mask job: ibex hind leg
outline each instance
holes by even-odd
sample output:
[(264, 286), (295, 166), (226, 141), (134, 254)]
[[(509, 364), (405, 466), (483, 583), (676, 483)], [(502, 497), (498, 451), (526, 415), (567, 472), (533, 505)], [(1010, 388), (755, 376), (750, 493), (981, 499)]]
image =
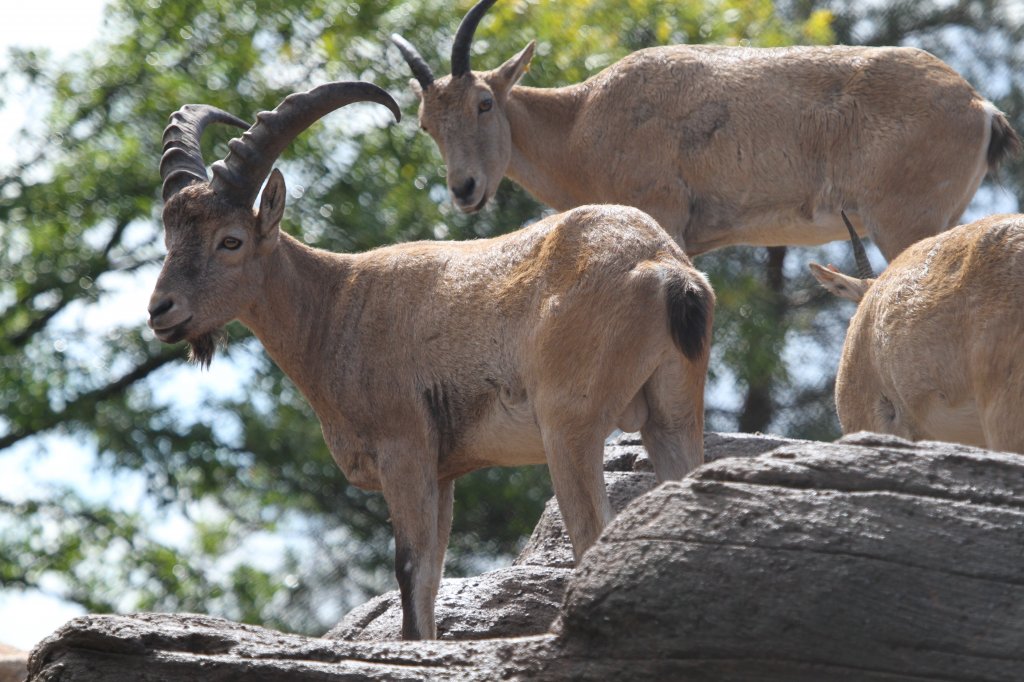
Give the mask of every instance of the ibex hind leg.
[(703, 395), (705, 371), (678, 355), (674, 355), (656, 369), (643, 388), (649, 412), (647, 421), (641, 429), (643, 445), (648, 452), (657, 477), (660, 481), (680, 479), (703, 462)]
[(437, 551), (435, 555), (435, 563), (434, 572), (438, 577), (438, 581), (434, 583), (431, 595), (431, 604), (435, 603), (440, 580), (444, 573), (444, 561), (449, 540), (453, 517), (454, 489), (454, 479), (439, 482), (438, 493), (437, 539)]
[(573, 547), (574, 556), (577, 564), (585, 551), (593, 544), (612, 517), (612, 512), (604, 485), (603, 468), (604, 435), (593, 429), (572, 428), (564, 424), (541, 424), (542, 437), (557, 502)]

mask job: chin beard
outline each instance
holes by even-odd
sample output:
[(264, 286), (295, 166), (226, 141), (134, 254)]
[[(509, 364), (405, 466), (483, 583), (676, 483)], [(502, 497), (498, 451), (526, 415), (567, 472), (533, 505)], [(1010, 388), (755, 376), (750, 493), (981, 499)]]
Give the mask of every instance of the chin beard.
[(227, 335), (224, 329), (219, 329), (189, 340), (189, 352), (188, 359), (190, 363), (198, 365), (204, 369), (209, 369), (210, 365), (218, 347), (226, 347), (227, 343)]

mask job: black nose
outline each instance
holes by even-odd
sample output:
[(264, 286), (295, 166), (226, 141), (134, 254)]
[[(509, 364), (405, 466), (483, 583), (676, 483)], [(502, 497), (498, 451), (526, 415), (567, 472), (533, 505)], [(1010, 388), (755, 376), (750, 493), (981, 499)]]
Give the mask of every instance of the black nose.
[(172, 298), (168, 297), (150, 305), (148, 311), (151, 319), (154, 319), (167, 312), (174, 306), (174, 302)]
[(470, 177), (460, 186), (452, 186), (452, 192), (456, 199), (465, 202), (470, 198), (474, 191), (476, 183), (474, 178)]

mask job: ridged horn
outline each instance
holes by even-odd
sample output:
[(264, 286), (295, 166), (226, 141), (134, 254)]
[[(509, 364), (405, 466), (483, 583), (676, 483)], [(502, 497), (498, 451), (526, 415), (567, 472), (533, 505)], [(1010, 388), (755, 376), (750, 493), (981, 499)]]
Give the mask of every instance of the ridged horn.
[(852, 247), (857, 267), (858, 277), (862, 279), (870, 279), (875, 277), (873, 270), (867, 257), (864, 247), (851, 222), (846, 215), (845, 210), (841, 210), (841, 216), (847, 228), (850, 235)]
[(352, 103), (366, 101), (381, 104), (389, 108), (398, 121), (401, 116), (398, 105), (386, 91), (371, 83), (338, 81), (321, 85), (308, 91), (289, 95), (272, 111), (259, 112), (255, 123), (239, 138), (229, 141), (229, 154), (212, 165), (213, 178), (210, 183), (216, 191), (240, 206), (251, 207), (263, 182), (281, 153), (295, 137), (328, 113)]
[(481, 0), (469, 10), (460, 24), (453, 42), (451, 54), (451, 75), (456, 78), (470, 72), (470, 49), (475, 31), (481, 19), (496, 0)]
[(206, 182), (208, 178), (204, 161), (202, 157), (200, 142), (203, 131), (208, 124), (218, 122), (237, 126), (243, 129), (249, 129), (249, 124), (241, 119), (216, 107), (200, 104), (186, 104), (170, 116), (170, 122), (163, 132), (163, 151), (159, 165), (162, 181), (162, 195), (164, 203), (186, 186), (196, 182)]
[(398, 34), (391, 34), (390, 39), (398, 48), (411, 70), (423, 90), (425, 90), (432, 84), (435, 79), (433, 72), (414, 46)]

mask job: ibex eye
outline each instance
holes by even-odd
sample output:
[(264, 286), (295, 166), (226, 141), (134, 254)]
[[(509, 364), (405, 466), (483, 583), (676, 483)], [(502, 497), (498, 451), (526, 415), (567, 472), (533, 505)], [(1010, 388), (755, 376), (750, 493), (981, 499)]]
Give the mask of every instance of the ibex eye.
[(221, 243), (220, 247), (229, 250), (237, 250), (242, 244), (241, 240), (233, 237), (226, 237)]
[(479, 112), (481, 113), (486, 112), (491, 110), (493, 106), (493, 100), (490, 98), (486, 98), (479, 103)]

